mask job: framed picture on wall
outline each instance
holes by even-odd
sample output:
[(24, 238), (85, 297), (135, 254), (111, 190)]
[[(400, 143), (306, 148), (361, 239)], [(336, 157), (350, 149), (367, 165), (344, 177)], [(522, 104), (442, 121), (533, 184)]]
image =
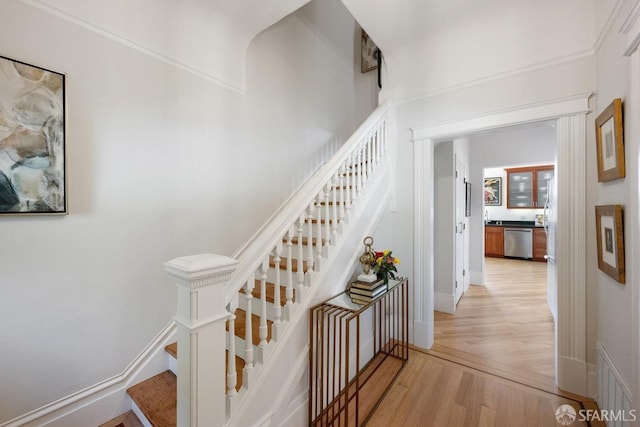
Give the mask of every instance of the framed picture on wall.
[(596, 206), (596, 225), (598, 260), (598, 268), (620, 283), (625, 283), (625, 265), (624, 242), (623, 217), (622, 205), (607, 205), (605, 206)]
[(65, 161), (65, 75), (12, 59), (0, 56), (0, 215), (67, 214), (67, 207)]
[(377, 46), (376, 45), (364, 30), (361, 30), (361, 73), (365, 73), (377, 69), (379, 65), (378, 59), (376, 57)]
[(623, 135), (623, 129), (622, 102), (620, 98), (616, 98), (595, 120), (598, 178), (598, 182), (605, 182), (625, 177), (625, 159)]
[(492, 177), (490, 178), (484, 178), (484, 206), (498, 206), (502, 205), (502, 177)]

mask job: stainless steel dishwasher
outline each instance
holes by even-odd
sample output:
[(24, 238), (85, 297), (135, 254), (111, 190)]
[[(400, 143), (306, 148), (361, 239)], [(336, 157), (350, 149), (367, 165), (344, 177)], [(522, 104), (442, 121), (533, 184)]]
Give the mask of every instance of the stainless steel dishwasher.
[(529, 228), (504, 228), (504, 256), (507, 257), (532, 259), (532, 252), (533, 248), (532, 241), (533, 230)]

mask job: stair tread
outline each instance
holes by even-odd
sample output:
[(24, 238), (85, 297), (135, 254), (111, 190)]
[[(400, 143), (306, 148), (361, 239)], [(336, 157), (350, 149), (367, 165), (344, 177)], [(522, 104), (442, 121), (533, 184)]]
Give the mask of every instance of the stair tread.
[[(236, 309), (235, 330), (235, 335), (241, 338), (245, 339), (246, 325), (246, 311), (241, 308)], [(260, 321), (260, 317), (257, 315), (252, 313), (252, 341), (253, 345), (259, 345), (260, 341), (259, 331)], [(267, 343), (271, 340), (272, 333), (271, 332), (273, 322), (271, 320), (267, 320)], [(227, 331), (228, 329), (228, 321), (227, 323)]]
[(177, 359), (177, 342), (173, 342), (175, 343), (170, 344), (165, 347), (165, 351)]
[[(237, 355), (235, 356), (236, 362), (236, 369), (237, 379), (236, 390), (240, 389), (242, 385), (242, 371), (245, 365), (245, 361), (239, 356)], [(165, 351), (166, 351), (170, 354), (177, 359), (177, 342), (173, 342), (175, 343), (170, 344), (165, 347)], [(226, 370), (228, 370), (228, 350), (226, 350), (226, 354), (225, 361)], [(225, 381), (225, 388), (226, 386), (226, 379)]]
[(143, 424), (139, 421), (137, 417), (131, 409), (129, 411), (105, 423), (100, 425), (99, 427), (143, 427)]
[[(297, 245), (299, 240), (297, 236), (291, 239), (291, 243), (294, 245)], [(302, 240), (302, 245), (308, 245), (309, 241), (308, 237), (303, 237)], [(312, 244), (315, 245), (317, 244), (317, 238), (313, 236), (312, 240)], [(321, 243), (323, 246), (326, 242), (325, 238), (321, 239)], [(287, 240), (283, 238), (283, 242), (287, 243)]]
[[(276, 285), (268, 281), (266, 284), (266, 301), (273, 304), (275, 300), (275, 287)], [(257, 299), (261, 299), (261, 281), (258, 279), (256, 279), (254, 288), (252, 292), (252, 296)], [(286, 286), (280, 286), (280, 305), (282, 306), (286, 305)], [(240, 289), (240, 293), (245, 294), (247, 293), (244, 287)], [(295, 301), (295, 288), (292, 300)]]
[[(287, 258), (282, 257), (280, 261), (280, 269), (282, 270), (286, 270), (287, 268)], [(294, 272), (298, 272), (298, 260), (296, 259), (292, 259), (292, 271)], [(273, 257), (271, 256), (270, 258), (269, 265), (271, 268), (275, 268), (275, 262)], [(302, 271), (305, 272), (307, 271), (307, 264), (305, 259), (302, 263)]]
[(176, 410), (177, 402), (177, 380), (175, 375), (171, 371), (167, 370), (127, 389), (127, 392), (131, 398), (153, 426), (172, 427), (176, 426), (177, 422), (177, 414)]

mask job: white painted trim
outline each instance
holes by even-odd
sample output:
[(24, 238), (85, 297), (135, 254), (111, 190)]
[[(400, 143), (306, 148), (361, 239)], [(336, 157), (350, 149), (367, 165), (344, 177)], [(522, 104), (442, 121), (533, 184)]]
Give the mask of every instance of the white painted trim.
[(86, 29), (99, 35), (149, 56), (215, 84), (243, 95), (246, 93), (245, 88), (229, 83), (218, 78), (197, 68), (143, 46), (131, 40), (129, 40), (114, 33), (70, 14), (62, 10), (36, 0), (20, 0), (24, 3), (37, 8)]
[[(119, 374), (95, 385), (79, 391), (28, 413), (3, 423), (0, 427), (37, 426), (44, 426), (62, 420), (73, 413), (75, 425), (94, 425), (96, 420), (96, 412), (90, 410), (92, 405), (100, 405), (102, 400), (111, 400), (106, 404), (113, 406), (112, 417), (122, 413), (119, 408), (122, 402), (126, 400), (126, 388), (136, 383), (159, 372), (150, 373), (143, 371), (155, 358), (159, 358), (164, 365), (164, 347), (175, 340), (176, 325), (172, 320), (163, 329), (142, 351), (127, 368)], [(78, 424), (78, 416), (84, 417), (85, 421)], [(114, 395), (119, 396), (114, 400)]]
[(455, 302), (455, 296), (453, 295), (441, 293), (434, 293), (434, 310), (437, 311), (452, 314), (454, 314), (456, 305)]
[(557, 261), (556, 266), (558, 283), (564, 286), (558, 286), (558, 305), (556, 326), (558, 335), (558, 387), (577, 394), (587, 395), (586, 346), (586, 228), (586, 114), (579, 114), (574, 116), (559, 118), (557, 122), (557, 167), (556, 171), (557, 193), (557, 220), (556, 247)]
[(558, 118), (590, 111), (588, 103), (591, 93), (585, 93), (522, 106), (518, 106), (485, 114), (463, 118), (457, 120), (431, 124), (413, 128), (413, 140), (436, 139), (443, 139), (470, 132), (474, 132)]
[(616, 0), (616, 3), (612, 9), (611, 12), (602, 28), (596, 38), (593, 49), (595, 53), (599, 50), (607, 36), (613, 26), (625, 3), (625, 0)]
[[(631, 56), (637, 49), (640, 44), (640, 0), (636, 0), (629, 10), (619, 31), (622, 34), (626, 35), (626, 48), (623, 56)], [(621, 7), (616, 11), (619, 13), (625, 13)]]
[(484, 283), (484, 276), (483, 271), (470, 271), (470, 277), (471, 285), (483, 285)]
[[(428, 191), (428, 172), (433, 171), (432, 156), (434, 140), (466, 133), (548, 119), (558, 119), (558, 196), (558, 241), (564, 243), (557, 247), (559, 283), (564, 284), (558, 303), (564, 313), (558, 324), (558, 384), (565, 390), (584, 395), (587, 393), (586, 344), (586, 299), (585, 276), (586, 268), (585, 243), (586, 191), (584, 179), (586, 156), (586, 118), (590, 93), (507, 109), (500, 112), (444, 124), (427, 125), (412, 129), (414, 138), (414, 253), (415, 305), (427, 311), (434, 298), (433, 281), (421, 280), (433, 271), (433, 215), (426, 221), (424, 213), (433, 207), (433, 191)], [(428, 318), (425, 313), (420, 313), (422, 318), (415, 319), (425, 322), (423, 333), (433, 335), (433, 317)], [(421, 249), (422, 244), (426, 244), (426, 250)]]
[(434, 300), (434, 283), (433, 252), (434, 246), (433, 225), (434, 217), (433, 196), (434, 192), (433, 167), (433, 146), (432, 141), (414, 140), (414, 248), (413, 252), (414, 260), (413, 309), (414, 327), (413, 344), (419, 347), (427, 349), (433, 345), (434, 339), (433, 322)]

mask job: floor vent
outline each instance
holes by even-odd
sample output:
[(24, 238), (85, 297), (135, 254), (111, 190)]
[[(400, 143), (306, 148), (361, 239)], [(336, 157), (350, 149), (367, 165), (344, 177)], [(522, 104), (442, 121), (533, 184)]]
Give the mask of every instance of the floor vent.
[(597, 343), (597, 372), (598, 384), (596, 400), (601, 410), (607, 410), (608, 414), (611, 414), (607, 422), (608, 427), (625, 427), (629, 426), (631, 394), (629, 390), (623, 382), (622, 377), (604, 348), (600, 343)]

